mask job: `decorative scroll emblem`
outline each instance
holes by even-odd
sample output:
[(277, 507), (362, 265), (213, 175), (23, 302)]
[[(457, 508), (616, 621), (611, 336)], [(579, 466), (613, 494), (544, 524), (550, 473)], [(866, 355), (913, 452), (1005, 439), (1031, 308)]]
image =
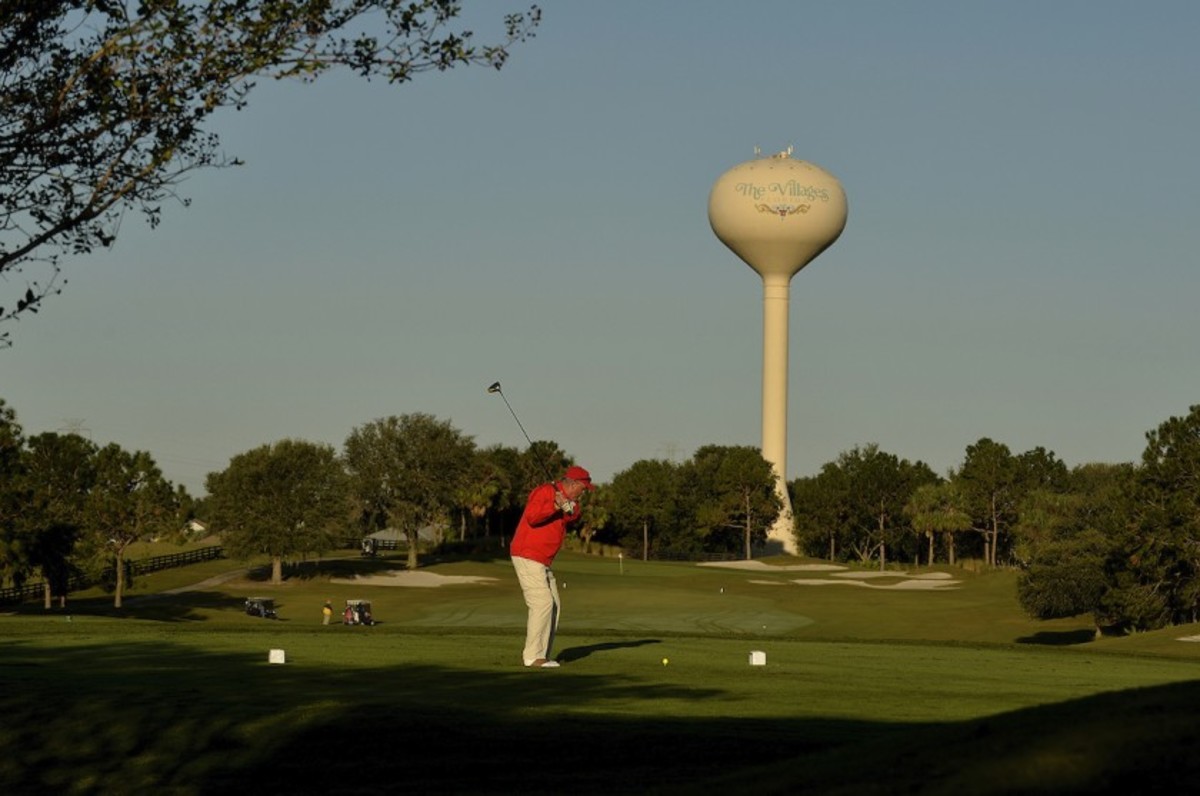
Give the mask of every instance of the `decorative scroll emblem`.
[(769, 205), (760, 203), (754, 206), (759, 212), (777, 215), (782, 219), (786, 217), (797, 213), (804, 214), (811, 210), (811, 205), (806, 204), (794, 205)]

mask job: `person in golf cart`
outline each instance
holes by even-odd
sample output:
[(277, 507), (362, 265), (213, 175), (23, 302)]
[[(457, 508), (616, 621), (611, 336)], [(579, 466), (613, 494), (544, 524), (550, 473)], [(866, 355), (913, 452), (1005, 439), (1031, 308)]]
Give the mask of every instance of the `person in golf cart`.
[(345, 610), (343, 614), (343, 623), (347, 625), (366, 625), (370, 626), (375, 624), (371, 611), (371, 605), (369, 601), (361, 600), (347, 600)]

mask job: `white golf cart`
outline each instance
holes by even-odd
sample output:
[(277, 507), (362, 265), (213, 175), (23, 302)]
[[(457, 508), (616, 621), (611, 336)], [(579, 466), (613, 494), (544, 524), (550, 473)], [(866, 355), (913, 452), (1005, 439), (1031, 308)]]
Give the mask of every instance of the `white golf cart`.
[(355, 599), (348, 599), (343, 613), (343, 624), (348, 625), (363, 625), (372, 626), (376, 623), (371, 610), (371, 602), (367, 600)]

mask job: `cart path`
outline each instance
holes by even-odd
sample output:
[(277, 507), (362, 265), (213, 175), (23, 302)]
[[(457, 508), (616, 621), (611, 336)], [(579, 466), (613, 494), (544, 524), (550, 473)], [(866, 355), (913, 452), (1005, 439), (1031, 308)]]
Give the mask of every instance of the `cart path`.
[(226, 582), (240, 577), (244, 577), (250, 573), (250, 568), (243, 568), (205, 579), (197, 583), (164, 591), (160, 594), (177, 594), (192, 591), (203, 590), (209, 587), (219, 585)]

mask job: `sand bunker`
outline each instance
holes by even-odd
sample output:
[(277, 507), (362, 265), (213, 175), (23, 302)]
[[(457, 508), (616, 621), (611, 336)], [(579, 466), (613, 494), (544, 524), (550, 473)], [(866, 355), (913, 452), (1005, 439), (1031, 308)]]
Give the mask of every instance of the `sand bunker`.
[(741, 560), (737, 561), (705, 562), (698, 566), (775, 572), (794, 571), (835, 571), (846, 570), (844, 566), (829, 564), (806, 564), (777, 566), (754, 560)]
[(903, 572), (893, 572), (884, 571), (880, 572), (840, 572), (832, 573), (832, 577), (866, 580), (870, 579), (903, 577), (918, 580), (950, 580), (953, 576), (948, 573), (940, 572), (923, 573), (914, 575)]
[(443, 575), (430, 572), (402, 570), (394, 570), (367, 576), (347, 578), (332, 578), (330, 583), (348, 585), (391, 586), (423, 588), (435, 588), (447, 585), (472, 584), (490, 582), (498, 579), (490, 577), (476, 576)]
[[(901, 571), (850, 571), (845, 566), (830, 564), (807, 564), (774, 566), (760, 561), (742, 561), (704, 562), (700, 566), (743, 570), (761, 573), (780, 573), (800, 571), (828, 573), (829, 577), (796, 579), (785, 581), (749, 580), (754, 585), (784, 585), (788, 583), (809, 586), (845, 585), (882, 590), (910, 590), (929, 591), (954, 589), (961, 582), (948, 573), (938, 572), (911, 574)], [(883, 583), (867, 582), (882, 579), (896, 582)]]
[(819, 586), (830, 585), (853, 586), (881, 590), (922, 590), (926, 591), (952, 589), (956, 587), (959, 581), (953, 580), (906, 579), (895, 583), (886, 584), (880, 583), (872, 583), (862, 580), (842, 580), (838, 581), (825, 579), (797, 579), (790, 582), (800, 585)]

